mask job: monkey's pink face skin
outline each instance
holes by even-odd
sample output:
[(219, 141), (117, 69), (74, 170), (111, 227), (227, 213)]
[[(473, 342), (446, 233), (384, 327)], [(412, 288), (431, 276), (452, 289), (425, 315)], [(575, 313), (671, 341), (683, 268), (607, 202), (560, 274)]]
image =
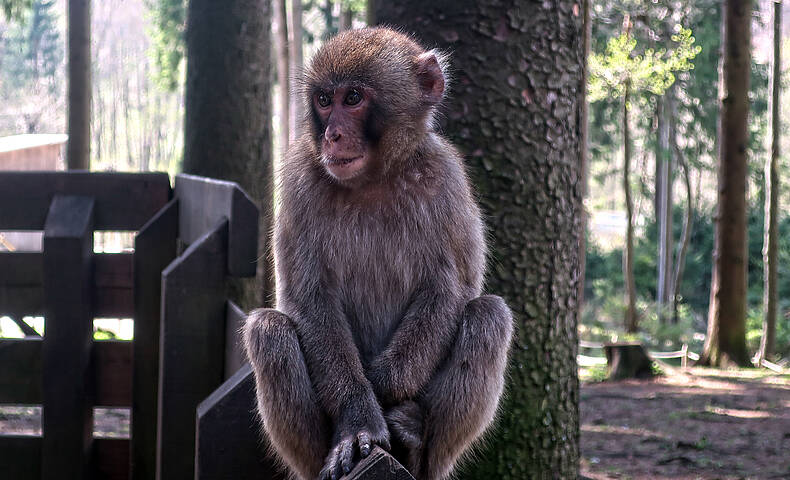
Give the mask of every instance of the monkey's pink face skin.
[(363, 173), (369, 163), (370, 155), (370, 147), (365, 135), (364, 125), (367, 115), (370, 99), (370, 92), (361, 87), (347, 87), (343, 86), (330, 90), (320, 90), (314, 94), (313, 99), (314, 108), (322, 123), (324, 130), (321, 142), (321, 160), (328, 173), (333, 177), (341, 182), (350, 180)]

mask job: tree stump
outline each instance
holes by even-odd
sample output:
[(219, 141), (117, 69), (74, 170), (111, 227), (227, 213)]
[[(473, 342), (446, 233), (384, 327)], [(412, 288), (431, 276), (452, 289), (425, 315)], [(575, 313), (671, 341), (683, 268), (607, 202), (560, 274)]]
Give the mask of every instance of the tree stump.
[(653, 376), (652, 365), (652, 360), (647, 353), (639, 343), (608, 343), (603, 346), (606, 357), (608, 368), (608, 380), (619, 380), (629, 378), (649, 378)]
[(395, 459), (381, 448), (375, 447), (369, 456), (358, 463), (354, 469), (349, 474), (343, 478), (347, 480), (414, 480), (414, 477)]

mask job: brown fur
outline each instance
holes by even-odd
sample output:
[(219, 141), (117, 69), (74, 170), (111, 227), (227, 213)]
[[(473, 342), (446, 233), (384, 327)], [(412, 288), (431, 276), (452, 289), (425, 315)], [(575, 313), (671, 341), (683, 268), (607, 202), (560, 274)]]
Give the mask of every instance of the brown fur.
[[(512, 332), (512, 315), (500, 297), (481, 295), (485, 258), (484, 228), (458, 151), (432, 128), (434, 109), (444, 89), (444, 78), (434, 53), (425, 51), (409, 38), (393, 30), (378, 28), (344, 32), (326, 44), (316, 55), (305, 76), (304, 93), (312, 112), (307, 132), (291, 149), (280, 174), (280, 206), (275, 223), (274, 246), (277, 275), (277, 309), (253, 311), (245, 328), (245, 345), (256, 375), (259, 411), (263, 426), (280, 456), (298, 478), (338, 478), (375, 444), (388, 448), (420, 480), (446, 479), (458, 459), (492, 422), (503, 387), (505, 365)], [(364, 173), (352, 182), (339, 181), (328, 173), (322, 150), (328, 148), (324, 129), (335, 113), (318, 115), (312, 98), (318, 88), (332, 93), (349, 85), (362, 85), (372, 93), (365, 104), (366, 132), (345, 131), (367, 154)]]

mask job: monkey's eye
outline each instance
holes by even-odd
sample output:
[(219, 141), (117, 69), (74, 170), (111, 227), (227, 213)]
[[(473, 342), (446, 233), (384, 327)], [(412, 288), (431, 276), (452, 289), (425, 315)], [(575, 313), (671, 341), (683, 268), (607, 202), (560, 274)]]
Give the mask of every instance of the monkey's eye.
[(352, 89), (347, 95), (345, 99), (345, 103), (350, 106), (356, 105), (360, 103), (362, 99), (361, 93), (357, 89)]
[(331, 102), (331, 99), (328, 94), (324, 92), (319, 92), (316, 98), (319, 105), (323, 108), (325, 108), (329, 106)]

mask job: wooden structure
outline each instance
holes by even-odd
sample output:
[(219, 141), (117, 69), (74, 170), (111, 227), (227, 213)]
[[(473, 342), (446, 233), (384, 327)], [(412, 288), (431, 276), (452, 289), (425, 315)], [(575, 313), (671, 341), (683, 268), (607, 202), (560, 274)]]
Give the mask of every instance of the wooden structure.
[(0, 170), (8, 171), (51, 170), (62, 170), (64, 166), (63, 152), (68, 136), (64, 134), (24, 134), (4, 137), (0, 137)]
[[(172, 190), (167, 174), (134, 174), (71, 172), (0, 172), (0, 230), (43, 231), (43, 250), (36, 252), (0, 252), (0, 316), (44, 315), (44, 338), (0, 339), (0, 404), (42, 404), (42, 436), (0, 436), (0, 479), (194, 479), (197, 407), (244, 362), (236, 332), (244, 314), (224, 297), (228, 277), (254, 276), (257, 253), (257, 209), (236, 184), (179, 174)], [(93, 406), (132, 407), (131, 438), (93, 438)], [(92, 250), (94, 230), (137, 231), (134, 253), (97, 254)], [(97, 317), (134, 318), (134, 341), (93, 341), (93, 319)]]
[(653, 377), (652, 360), (639, 342), (621, 342), (619, 343), (607, 343), (602, 346), (606, 356), (608, 367), (608, 379), (613, 380), (619, 380), (629, 378), (648, 378)]

